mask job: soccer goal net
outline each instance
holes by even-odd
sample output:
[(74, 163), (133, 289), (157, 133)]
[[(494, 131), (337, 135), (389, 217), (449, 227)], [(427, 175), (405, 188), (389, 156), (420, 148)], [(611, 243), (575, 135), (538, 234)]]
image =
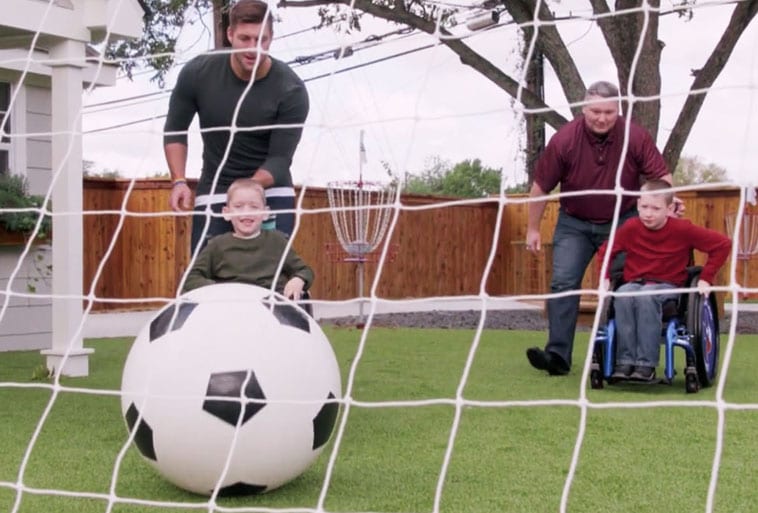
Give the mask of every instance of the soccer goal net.
[[(377, 0), (272, 2), (273, 33), (236, 31), (227, 0), (3, 0), (0, 39), (0, 510), (15, 513), (281, 512), (354, 513), (753, 511), (758, 410), (753, 377), (758, 363), (758, 295), (756, 173), (758, 1), (382, 1)], [(599, 339), (608, 336), (607, 304), (617, 294), (601, 287), (608, 261), (593, 257), (578, 289), (551, 292), (554, 263), (569, 256), (554, 251), (553, 236), (565, 198), (590, 204), (613, 198), (612, 241), (621, 225), (623, 196), (639, 196), (619, 165), (607, 166), (606, 158), (638, 166), (640, 130), (650, 134), (654, 152), (670, 169), (684, 218), (731, 238), (732, 251), (711, 286), (713, 323), (690, 314), (674, 328), (673, 373), (664, 383), (592, 386)], [(532, 173), (553, 137), (586, 108), (585, 88), (599, 80), (620, 86), (618, 132), (590, 142), (619, 149), (617, 154), (554, 153), (552, 161), (612, 169), (614, 187), (578, 189), (558, 169), (550, 196), (531, 197)], [(571, 370), (557, 377), (532, 367), (524, 352), (549, 341), (548, 299), (576, 297), (579, 304)], [(267, 292), (204, 287), (183, 295), (185, 285), (210, 272), (209, 281), (233, 281), (234, 252), (243, 247), (275, 260)], [(249, 157), (252, 174), (265, 160), (273, 180), (264, 182), (269, 209), (222, 214), (230, 168), (240, 176)], [(190, 247), (194, 222), (204, 235), (226, 215), (263, 228), (214, 245), (215, 254)], [(164, 152), (164, 125), (170, 108), (183, 110), (189, 128), (169, 134), (187, 153)], [(291, 272), (311, 288), (297, 307), (272, 292)], [(303, 121), (288, 117), (297, 86), (307, 91)], [(189, 187), (198, 209), (170, 207), (178, 188)], [(527, 224), (541, 215), (539, 252), (529, 247)], [(266, 236), (270, 224), (281, 227), (292, 214), (290, 237)], [(267, 154), (269, 144), (296, 148), (293, 157)], [(166, 160), (187, 158), (186, 170), (171, 176)], [(686, 368), (709, 377), (692, 390)], [(662, 343), (659, 376), (670, 358)], [(578, 137), (596, 137), (580, 122)], [(694, 264), (704, 265), (706, 256), (694, 250)]]

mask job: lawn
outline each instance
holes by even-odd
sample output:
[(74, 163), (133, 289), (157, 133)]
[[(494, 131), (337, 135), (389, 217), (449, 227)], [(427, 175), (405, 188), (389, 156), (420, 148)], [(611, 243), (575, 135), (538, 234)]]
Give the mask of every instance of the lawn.
[[(455, 398), (475, 333), (471, 330), (372, 329), (357, 367), (350, 411), (323, 507), (329, 512), (433, 512), (436, 492), (456, 414), (455, 404), (404, 405), (397, 401)], [(111, 512), (124, 513), (215, 511), (205, 498), (185, 492), (166, 482), (131, 447), (114, 477), (115, 462), (127, 435), (117, 395), (60, 390), (29, 456), (22, 480), (24, 491), (18, 495), (19, 470), (33, 433), (54, 392), (45, 381), (31, 380), (33, 370), (42, 361), (38, 353), (3, 353), (0, 368), (0, 511), (67, 513)], [(462, 392), (465, 400), (440, 498), (440, 512), (557, 512), (580, 425), (581, 409), (575, 405), (502, 405), (507, 401), (579, 398), (581, 373), (578, 368), (567, 377), (549, 378), (527, 367), (524, 348), (544, 343), (544, 333), (494, 330), (483, 333)], [(680, 405), (649, 408), (589, 408), (583, 445), (568, 502), (569, 512), (619, 512), (704, 511), (716, 443), (718, 411), (710, 406)], [(725, 513), (755, 512), (758, 441), (758, 410), (727, 410), (724, 442), (714, 511)], [(219, 499), (222, 510), (316, 509), (335, 438), (307, 473), (278, 490), (265, 495)], [(117, 391), (130, 339), (87, 340), (94, 349), (89, 378), (63, 379), (63, 387), (110, 392)], [(724, 398), (735, 404), (755, 403), (755, 370), (758, 366), (758, 335), (737, 337)], [(687, 396), (680, 375), (672, 386), (658, 385), (586, 391), (591, 404), (671, 400), (691, 402), (714, 400), (715, 387)], [(343, 370), (343, 384), (356, 353), (362, 332), (350, 329), (327, 329)], [(576, 355), (580, 358), (586, 349), (586, 334), (580, 334)], [(386, 402), (382, 407), (364, 407)]]

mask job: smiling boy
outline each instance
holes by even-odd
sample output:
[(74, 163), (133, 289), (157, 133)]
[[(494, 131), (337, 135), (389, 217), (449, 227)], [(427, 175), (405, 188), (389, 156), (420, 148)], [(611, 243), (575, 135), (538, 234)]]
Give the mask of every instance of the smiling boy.
[[(218, 282), (240, 282), (271, 288), (277, 273), (279, 263), (287, 248), (287, 238), (276, 230), (260, 230), (267, 215), (264, 188), (251, 179), (237, 179), (227, 190), (227, 203), (222, 210), (224, 218), (232, 224), (233, 231), (218, 235), (211, 239), (199, 254), (185, 281), (183, 292)], [(313, 272), (291, 248), (286, 254), (282, 268), (277, 280), (275, 290), (294, 300), (298, 300), (313, 281)]]
[[(670, 289), (684, 287), (693, 249), (708, 254), (697, 284), (698, 292), (707, 295), (714, 278), (730, 253), (732, 240), (719, 232), (694, 225), (690, 221), (672, 216), (674, 209), (674, 195), (669, 184), (661, 180), (650, 180), (643, 185), (637, 203), (639, 216), (629, 220), (618, 229), (611, 252), (610, 261), (620, 252), (626, 252), (622, 285), (617, 292), (650, 291), (661, 292), (642, 296), (614, 297), (614, 305), (618, 343), (613, 378), (652, 381), (655, 377), (655, 368), (659, 364), (662, 304), (679, 296)], [(608, 289), (611, 269), (609, 265), (602, 284)], [(602, 260), (608, 245), (607, 241), (598, 251), (598, 258)]]

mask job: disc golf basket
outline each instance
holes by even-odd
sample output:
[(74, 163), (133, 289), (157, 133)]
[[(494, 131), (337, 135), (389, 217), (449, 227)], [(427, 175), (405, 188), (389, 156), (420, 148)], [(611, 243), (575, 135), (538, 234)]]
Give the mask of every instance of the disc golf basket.
[[(382, 253), (380, 246), (385, 236), (393, 213), (396, 183), (384, 184), (359, 180), (331, 182), (327, 186), (327, 193), (333, 223), (339, 244), (327, 243), (326, 250), (334, 262), (356, 263), (357, 295), (359, 299), (360, 320), (363, 316), (364, 265), (369, 262), (378, 262)], [(397, 253), (397, 244), (389, 245), (385, 260), (391, 262)]]
[(743, 270), (742, 287), (748, 287), (748, 282), (749, 270), (748, 261), (758, 254), (758, 213), (744, 213), (740, 225), (739, 232), (735, 234), (737, 227), (737, 217), (736, 213), (731, 213), (726, 215), (725, 220), (727, 233), (738, 246), (737, 251), (737, 259), (742, 262)]

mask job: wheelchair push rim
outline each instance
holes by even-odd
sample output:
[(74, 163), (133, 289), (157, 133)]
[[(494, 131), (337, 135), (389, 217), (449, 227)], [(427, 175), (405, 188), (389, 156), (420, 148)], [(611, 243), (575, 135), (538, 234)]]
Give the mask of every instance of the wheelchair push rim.
[(687, 313), (687, 326), (691, 329), (692, 341), (696, 356), (696, 364), (698, 377), (702, 386), (707, 387), (712, 385), (716, 378), (718, 370), (720, 342), (719, 337), (719, 328), (716, 299), (713, 293), (705, 297), (698, 293), (692, 293), (690, 299), (691, 307)]

